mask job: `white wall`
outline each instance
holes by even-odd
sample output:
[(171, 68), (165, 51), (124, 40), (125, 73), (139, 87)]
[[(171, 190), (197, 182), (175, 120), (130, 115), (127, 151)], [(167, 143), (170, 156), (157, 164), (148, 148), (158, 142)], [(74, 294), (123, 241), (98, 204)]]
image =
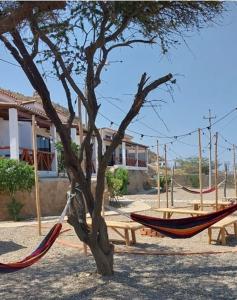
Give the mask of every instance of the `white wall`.
[[(20, 121), (19, 124), (19, 147), (21, 148), (25, 148), (32, 149), (32, 142), (31, 123), (29, 122), (24, 122)], [(10, 146), (9, 129), (9, 124), (8, 120), (4, 120), (0, 118), (0, 147), (6, 146)], [(0, 156), (1, 154), (4, 155), (9, 153), (8, 149), (7, 151), (6, 151), (1, 150), (0, 152)]]
[[(10, 146), (9, 130), (8, 121), (4, 120), (1, 117), (0, 119), (0, 147), (9, 146)], [(0, 156), (10, 155), (10, 149), (8, 150), (0, 150)]]
[(0, 147), (6, 146), (10, 146), (9, 132), (9, 128), (8, 121), (4, 120), (1, 117), (0, 120)]

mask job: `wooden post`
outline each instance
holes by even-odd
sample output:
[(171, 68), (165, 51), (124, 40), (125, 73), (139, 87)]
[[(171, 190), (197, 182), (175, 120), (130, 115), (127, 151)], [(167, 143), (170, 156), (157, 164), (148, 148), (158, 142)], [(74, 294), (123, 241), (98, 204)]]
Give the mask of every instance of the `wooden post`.
[(172, 168), (171, 183), (171, 205), (173, 208), (174, 204), (174, 199), (173, 195), (174, 189), (174, 184), (173, 180), (174, 176), (174, 165)]
[(199, 179), (200, 195), (200, 209), (203, 210), (203, 201), (202, 184), (202, 152), (201, 135), (201, 130), (199, 127), (198, 131), (199, 141)]
[(159, 150), (159, 143), (157, 139), (157, 185), (158, 201), (158, 208), (160, 208), (160, 165)]
[(166, 206), (168, 209), (169, 205), (168, 190), (168, 181), (167, 166), (167, 147), (165, 143), (164, 147), (165, 157), (165, 181), (166, 197)]
[(217, 155), (218, 147), (217, 145), (218, 141), (218, 134), (216, 131), (215, 138), (215, 198), (216, 210), (218, 210), (218, 186), (217, 182), (218, 178), (218, 153)]
[(235, 197), (237, 197), (237, 188), (236, 173), (236, 158), (235, 154), (236, 156), (235, 151), (236, 147), (233, 143), (233, 169), (234, 177), (235, 193)]
[(227, 191), (227, 165), (225, 162), (225, 174), (224, 189), (224, 198), (228, 197), (227, 196), (226, 189)]
[(41, 235), (41, 209), (40, 204), (39, 189), (38, 170), (37, 150), (36, 135), (36, 129), (35, 127), (36, 123), (35, 119), (35, 115), (32, 115), (32, 146), (33, 152), (34, 166), (35, 184), (35, 191), (36, 203), (36, 207), (38, 226), (38, 234)]

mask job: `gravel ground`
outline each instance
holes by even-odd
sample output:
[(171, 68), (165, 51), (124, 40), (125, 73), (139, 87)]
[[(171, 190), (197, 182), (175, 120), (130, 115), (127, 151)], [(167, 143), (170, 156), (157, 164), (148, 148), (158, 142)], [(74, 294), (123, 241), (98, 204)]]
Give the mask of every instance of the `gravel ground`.
[[(58, 241), (43, 259), (38, 263), (31, 267), (16, 273), (1, 275), (0, 290), (0, 299), (114, 299), (237, 299), (237, 259), (237, 241), (232, 235), (227, 241), (227, 246), (222, 246), (214, 243), (210, 246), (207, 241), (207, 231), (204, 232), (190, 239), (182, 240), (175, 240), (167, 238), (143, 237), (138, 232), (137, 237), (138, 242), (136, 247), (129, 249), (139, 249), (163, 253), (180, 252), (200, 252), (204, 254), (183, 256), (173, 255), (149, 255), (115, 254), (114, 277), (103, 278), (94, 272), (95, 266), (92, 256), (85, 257), (79, 249), (63, 246)], [(13, 228), (2, 228), (0, 223), (0, 248), (1, 262), (15, 261), (22, 258), (30, 253), (41, 239), (37, 235), (37, 227), (33, 225)], [(127, 196), (127, 204), (131, 207), (138, 210), (146, 204), (153, 205), (156, 197), (152, 195)], [(72, 231), (62, 233), (59, 239), (82, 246)], [(230, 251), (234, 252), (211, 255), (207, 255), (204, 251)], [(182, 206), (184, 198), (182, 194), (176, 204)], [(108, 216), (109, 219), (123, 219), (119, 216)], [(115, 245), (120, 249), (126, 249), (125, 245)], [(46, 223), (43, 227), (50, 227), (53, 223)], [(43, 228), (43, 233), (46, 234), (48, 228)], [(113, 233), (109, 232), (111, 238), (116, 237)], [(70, 226), (64, 223), (64, 229)]]

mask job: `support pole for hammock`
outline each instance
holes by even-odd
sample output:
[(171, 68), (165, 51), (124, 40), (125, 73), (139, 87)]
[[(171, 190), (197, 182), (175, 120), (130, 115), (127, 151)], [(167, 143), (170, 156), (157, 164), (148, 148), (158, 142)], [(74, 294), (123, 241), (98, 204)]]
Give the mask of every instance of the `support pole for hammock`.
[(225, 166), (225, 174), (224, 189), (224, 198), (228, 197), (227, 196), (226, 189), (227, 191), (227, 165), (226, 162), (224, 168)]
[(237, 197), (237, 188), (236, 173), (236, 155), (235, 151), (236, 147), (233, 143), (233, 169), (234, 177), (235, 193), (235, 197)]
[(158, 197), (158, 208), (160, 208), (160, 165), (159, 150), (159, 143), (157, 139), (157, 191), (158, 195), (157, 193)]
[(174, 165), (172, 168), (171, 183), (171, 205), (173, 208), (174, 204), (174, 194), (173, 196), (174, 190)]
[(203, 201), (202, 184), (202, 152), (201, 135), (201, 130), (199, 127), (198, 131), (199, 143), (199, 179), (200, 195), (200, 209), (203, 210)]
[(164, 147), (165, 159), (165, 181), (166, 197), (166, 205), (167, 209), (169, 207), (169, 203), (168, 190), (168, 181), (167, 166), (167, 147), (165, 143)]
[(32, 115), (32, 146), (33, 152), (34, 166), (35, 184), (35, 189), (36, 207), (37, 216), (38, 228), (38, 234), (41, 235), (41, 209), (40, 204), (39, 189), (38, 170), (37, 150), (36, 137), (36, 124), (35, 115)]
[(216, 210), (218, 210), (218, 182), (217, 184), (218, 176), (218, 134), (216, 131), (215, 138), (215, 198)]

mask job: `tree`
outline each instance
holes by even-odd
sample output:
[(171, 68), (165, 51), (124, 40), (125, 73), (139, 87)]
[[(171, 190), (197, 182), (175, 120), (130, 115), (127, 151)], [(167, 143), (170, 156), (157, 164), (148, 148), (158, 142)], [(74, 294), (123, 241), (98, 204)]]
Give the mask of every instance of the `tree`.
[[(177, 168), (181, 169), (185, 174), (198, 174), (199, 172), (199, 158), (197, 157), (189, 157), (185, 159), (178, 159), (176, 160)], [(208, 174), (209, 168), (209, 163), (207, 158), (202, 158), (202, 173), (204, 174)]]
[[(194, 156), (193, 157), (189, 157), (185, 159), (178, 159), (176, 160), (177, 168), (181, 169), (185, 174), (198, 174), (199, 172), (199, 158)], [(202, 173), (206, 175), (209, 174), (209, 163), (208, 158), (202, 158)], [(214, 167), (214, 162), (212, 162), (212, 170)]]
[[(184, 33), (195, 28), (199, 29), (211, 23), (223, 9), (222, 2), (181, 2), (176, 1), (152, 2), (124, 2), (84, 1), (82, 2), (67, 2), (66, 9), (48, 12), (32, 11), (21, 25), (4, 35), (0, 35), (0, 39), (24, 71), (32, 86), (38, 93), (42, 100), (43, 106), (48, 116), (55, 125), (60, 136), (64, 151), (65, 164), (72, 184), (72, 191), (76, 190), (74, 185), (79, 183), (80, 189), (72, 203), (68, 222), (73, 226), (78, 237), (89, 246), (95, 259), (98, 273), (108, 275), (113, 273), (113, 245), (109, 243), (106, 224), (101, 214), (106, 168), (114, 150), (121, 142), (127, 128), (131, 122), (135, 118), (146, 101), (149, 94), (164, 84), (174, 84), (175, 80), (171, 73), (151, 81), (147, 73), (142, 73), (132, 100), (132, 105), (120, 124), (117, 131), (105, 153), (102, 152), (102, 140), (96, 124), (96, 119), (100, 106), (97, 96), (97, 89), (101, 82), (101, 76), (110, 55), (116, 49), (133, 46), (137, 44), (146, 44), (151, 45), (160, 41), (161, 49), (165, 53), (172, 44), (177, 44), (179, 37), (184, 39)], [(70, 116), (66, 125), (62, 124), (52, 104), (50, 93), (39, 64), (45, 64), (47, 69), (51, 68), (52, 73), (56, 76), (64, 89), (68, 104)], [(79, 159), (75, 154), (71, 146), (70, 128), (75, 115), (72, 103), (72, 93), (76, 94), (85, 107), (88, 114), (89, 123), (87, 132), (82, 144)], [(92, 150), (91, 139), (94, 134), (98, 145), (98, 161), (97, 182), (95, 196), (91, 193), (91, 166)], [(84, 199), (92, 220), (92, 226), (90, 231), (86, 223)], [(75, 79), (79, 76), (85, 80), (86, 94), (82, 90)]]

